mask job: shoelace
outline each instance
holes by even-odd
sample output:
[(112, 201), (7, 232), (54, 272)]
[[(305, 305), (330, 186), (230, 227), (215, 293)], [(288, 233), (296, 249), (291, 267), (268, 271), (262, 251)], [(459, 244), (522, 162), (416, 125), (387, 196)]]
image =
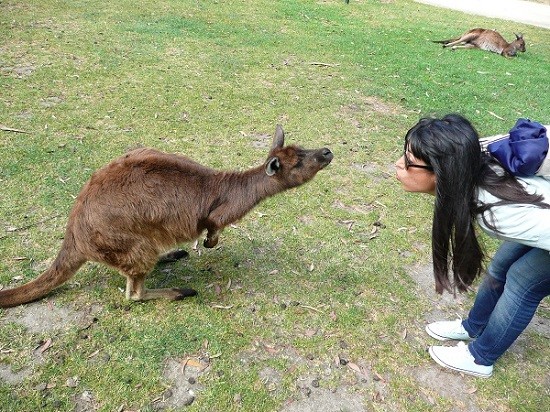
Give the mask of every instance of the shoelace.
[(454, 332), (458, 332), (462, 333), (464, 328), (463, 329), (462, 322), (462, 318), (460, 317), (456, 319), (457, 324), (456, 328), (451, 331)]
[(475, 363), (475, 360), (473, 356), (470, 352), (466, 343), (462, 341), (461, 341), (457, 343), (456, 347), (461, 349), (464, 353), (465, 355), (467, 354)]

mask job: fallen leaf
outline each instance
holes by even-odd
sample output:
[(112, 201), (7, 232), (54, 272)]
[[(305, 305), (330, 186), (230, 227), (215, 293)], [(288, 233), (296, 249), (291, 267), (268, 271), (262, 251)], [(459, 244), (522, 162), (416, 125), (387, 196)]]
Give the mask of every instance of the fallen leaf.
[(378, 402), (383, 402), (384, 400), (384, 396), (378, 391), (376, 391), (373, 395), (373, 401)]
[(319, 313), (323, 313), (323, 311), (314, 307), (306, 305), (299, 304), (300, 307), (314, 311)]
[(38, 351), (38, 353), (42, 354), (52, 346), (52, 340), (53, 339), (49, 338), (44, 342), (43, 342), (41, 346), (39, 346)]
[(184, 366), (191, 366), (196, 368), (200, 368), (202, 367), (202, 363), (198, 360), (190, 358), (187, 358), (184, 363)]
[(488, 111), (489, 114), (495, 117), (500, 120), (505, 120), (505, 119), (491, 111)]
[(337, 67), (341, 65), (338, 63), (333, 63), (315, 62), (311, 62), (308, 64), (317, 66), (332, 67)]
[(264, 343), (263, 344), (263, 345), (267, 352), (271, 353), (269, 354), (274, 354), (278, 352), (278, 348), (277, 350), (274, 346)]
[(380, 382), (386, 383), (386, 381), (380, 374), (375, 371), (374, 370), (374, 374), (377, 381), (382, 381)]
[(354, 371), (358, 373), (362, 373), (361, 368), (356, 364), (352, 362), (348, 362), (347, 364), (348, 368), (349, 368)]
[(465, 392), (469, 394), (472, 394), (476, 392), (477, 390), (477, 388), (475, 387), (470, 387), (472, 388), (468, 388)]
[(407, 335), (407, 333), (408, 333), (406, 328), (405, 328), (402, 333), (402, 339), (406, 339)]
[(221, 305), (211, 305), (212, 308), (217, 309), (222, 309), (227, 310), (232, 308), (233, 306), (234, 305), (229, 305), (225, 306)]
[(210, 363), (204, 362), (196, 358), (192, 358), (188, 357), (182, 363), (182, 371), (183, 373), (188, 365), (197, 369), (201, 372), (208, 368), (209, 364)]
[(348, 231), (351, 231), (352, 228), (355, 223), (355, 221), (353, 220), (344, 220), (339, 222), (346, 226)]

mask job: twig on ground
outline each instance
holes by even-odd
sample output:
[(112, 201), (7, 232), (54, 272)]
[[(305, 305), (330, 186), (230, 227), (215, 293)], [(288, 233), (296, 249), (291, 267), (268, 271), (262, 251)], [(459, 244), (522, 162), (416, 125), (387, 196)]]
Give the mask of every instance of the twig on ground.
[(499, 116), (493, 112), (491, 111), (488, 112), (488, 113), (500, 120), (505, 120), (505, 119)]
[(20, 133), (29, 134), (29, 132), (19, 129), (13, 128), (0, 124), (0, 130), (10, 132)]
[(339, 64), (335, 64), (319, 62), (311, 62), (308, 64), (313, 65), (319, 66), (332, 67), (336, 67), (341, 65)]
[(303, 308), (307, 309), (320, 313), (324, 313), (323, 311), (311, 306), (300, 304), (299, 306)]

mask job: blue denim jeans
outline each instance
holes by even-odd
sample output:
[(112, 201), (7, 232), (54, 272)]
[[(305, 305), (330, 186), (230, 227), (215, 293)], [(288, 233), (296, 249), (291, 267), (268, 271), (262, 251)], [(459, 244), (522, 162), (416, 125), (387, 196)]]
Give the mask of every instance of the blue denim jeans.
[(504, 242), (496, 253), (478, 290), (474, 304), (467, 318), (462, 323), (469, 335), (477, 339), (469, 343), (469, 348), (477, 364), (492, 365), (513, 343), (525, 329), (533, 317), (538, 306), (544, 297), (550, 295), (550, 251), (544, 250), (510, 242)]

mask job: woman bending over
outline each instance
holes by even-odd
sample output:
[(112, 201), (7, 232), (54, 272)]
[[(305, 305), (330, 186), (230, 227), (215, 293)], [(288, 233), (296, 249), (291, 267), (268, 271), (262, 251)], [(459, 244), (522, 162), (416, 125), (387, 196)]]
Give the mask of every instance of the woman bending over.
[(468, 120), (459, 115), (452, 114), (439, 118), (423, 118), (406, 134), (403, 156), (395, 163), (397, 177), (406, 191), (433, 194), (435, 198), (432, 233), (433, 262), (436, 292), (465, 291), (483, 270), (482, 260), (484, 256), (476, 235), (477, 226), (490, 235), (503, 241), (488, 267), (486, 276), (479, 287), (474, 304), (466, 320), (440, 321), (427, 325), (426, 330), (429, 335), (441, 341), (450, 340), (469, 341), (468, 346), (461, 342), (456, 346), (431, 346), (428, 353), (441, 366), (480, 377), (490, 377), (496, 360), (503, 354), (526, 328), (543, 298), (550, 294), (550, 181), (542, 177), (517, 178), (505, 171), (489, 154), (482, 152), (477, 132)]

